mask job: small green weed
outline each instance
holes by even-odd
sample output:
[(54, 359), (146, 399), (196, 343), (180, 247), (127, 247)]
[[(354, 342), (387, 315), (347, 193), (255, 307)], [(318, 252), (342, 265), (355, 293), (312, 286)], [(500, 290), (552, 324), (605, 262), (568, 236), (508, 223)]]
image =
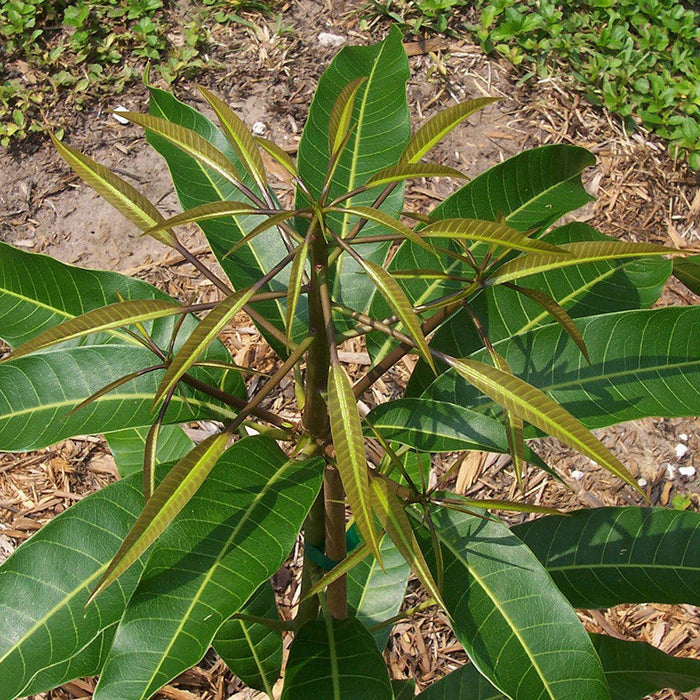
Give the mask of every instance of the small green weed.
[[(473, 31), (486, 53), (498, 53), (523, 70), (522, 80), (549, 77), (556, 67), (571, 75), (590, 101), (622, 117), (628, 129), (633, 130), (639, 122), (666, 141), (672, 154), (685, 156), (693, 169), (700, 171), (700, 15), (677, 0), (575, 0), (565, 3), (548, 0), (428, 0), (416, 3), (372, 0), (372, 10), (402, 23), (403, 28), (414, 33), (421, 31), (455, 32), (458, 26)], [(476, 22), (461, 17), (472, 4), (476, 12)]]
[(88, 96), (103, 94), (119, 94), (127, 84), (142, 74), (146, 62), (152, 61), (155, 69), (169, 84), (182, 76), (192, 77), (193, 72), (204, 68), (203, 54), (210, 41), (209, 25), (243, 21), (235, 11), (250, 10), (269, 11), (269, 6), (258, 2), (232, 2), (228, 0), (203, 0), (184, 25), (162, 0), (0, 0), (0, 145), (5, 146), (43, 128), (50, 109), (60, 102), (81, 111)]

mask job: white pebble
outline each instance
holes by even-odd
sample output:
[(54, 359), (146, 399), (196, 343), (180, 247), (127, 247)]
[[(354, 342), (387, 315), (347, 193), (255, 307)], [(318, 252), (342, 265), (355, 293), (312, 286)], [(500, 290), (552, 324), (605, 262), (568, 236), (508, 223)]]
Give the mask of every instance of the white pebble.
[(678, 436), (681, 441), (687, 442), (689, 438), (689, 437), (687, 434), (683, 433)]
[(667, 463), (666, 468), (666, 475), (668, 479), (673, 480), (675, 477), (677, 467), (669, 463)]
[(679, 475), (686, 477), (691, 477), (695, 476), (696, 472), (695, 467), (691, 466), (682, 466), (678, 468)]
[(260, 136), (264, 135), (267, 131), (267, 127), (262, 121), (258, 121), (253, 124), (252, 131), (254, 135)]
[(119, 124), (126, 125), (130, 123), (126, 118), (120, 116), (115, 112), (125, 112), (130, 111), (126, 107), (119, 105), (114, 110), (115, 113), (112, 114), (113, 117)]
[(244, 426), (246, 431), (249, 436), (253, 436), (261, 434), (259, 432), (253, 428), (249, 426)]
[(323, 32), (318, 35), (318, 41), (321, 46), (327, 47), (331, 47), (336, 48), (344, 44), (346, 40), (343, 36), (333, 34), (331, 33)]
[(571, 477), (578, 481), (579, 481), (585, 476), (584, 472), (576, 469), (571, 472)]
[(678, 458), (680, 458), (684, 457), (688, 450), (688, 446), (684, 444), (680, 443), (678, 443), (675, 449), (675, 453)]
[(639, 478), (637, 481), (637, 482), (640, 487), (645, 487), (647, 484), (648, 483), (646, 479), (644, 478)]

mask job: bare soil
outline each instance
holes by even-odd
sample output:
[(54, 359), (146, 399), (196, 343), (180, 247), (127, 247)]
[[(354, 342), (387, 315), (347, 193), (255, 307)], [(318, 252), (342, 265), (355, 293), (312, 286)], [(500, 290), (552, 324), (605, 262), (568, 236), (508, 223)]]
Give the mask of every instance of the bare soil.
[[(696, 179), (644, 134), (627, 135), (613, 120), (582, 102), (560, 77), (531, 88), (518, 86), (509, 66), (488, 59), (466, 39), (407, 44), (411, 59), (409, 100), (416, 125), (438, 109), (475, 96), (496, 95), (504, 98), (458, 130), (433, 156), (438, 161), (458, 168), (472, 176), (529, 146), (565, 141), (590, 148), (598, 157), (598, 164), (585, 173), (585, 182), (598, 200), (576, 215), (607, 233), (634, 240), (664, 241), (680, 247), (698, 244), (700, 237), (700, 190)], [(198, 282), (178, 257), (138, 231), (72, 175), (47, 141), (24, 151), (0, 154), (0, 240), (82, 266), (128, 271), (161, 286), (175, 296), (212, 298), (211, 288)], [(369, 33), (358, 30), (360, 0), (347, 1), (342, 12), (329, 3), (295, 0), (283, 6), (282, 23), (293, 27), (293, 34), (276, 36), (272, 23), (255, 16), (256, 30), (238, 26), (214, 28), (213, 68), (199, 79), (229, 102), (249, 126), (260, 121), (274, 140), (294, 153), (316, 82), (336, 50), (319, 44), (319, 32), (332, 32), (352, 44), (374, 42), (388, 27), (378, 22)], [(77, 438), (32, 454), (0, 454), (0, 562), (45, 522), (72, 503), (117, 477), (113, 462), (101, 438)], [(107, 111), (121, 105), (141, 112), (147, 109), (146, 88), (138, 84), (113, 101), (97, 101), (79, 115), (63, 114), (67, 141), (128, 179), (168, 215), (180, 210), (163, 161), (147, 144), (136, 127), (119, 124)], [(678, 465), (700, 467), (700, 422), (696, 419), (643, 420), (599, 432), (603, 440), (627, 463), (654, 503), (668, 506), (676, 495), (689, 495), (694, 509), (700, 507), (700, 479), (679, 477)], [(590, 630), (645, 640), (668, 652), (700, 658), (700, 613), (691, 606), (635, 605), (602, 612), (581, 612)], [(429, 611), (395, 626), (386, 656), (394, 678), (415, 677), (421, 688), (458, 666), (466, 657), (440, 612)], [(526, 495), (534, 502), (569, 509), (587, 505), (639, 503), (639, 499), (588, 460), (545, 440), (542, 454), (566, 476), (567, 488), (534, 471), (527, 475)], [(177, 700), (254, 697), (211, 655), (198, 666), (169, 685), (160, 696)], [(506, 496), (514, 492), (514, 479), (507, 460), (474, 454), (463, 461), (456, 478), (459, 491), (481, 497)], [(262, 369), (273, 361), (251, 324), (245, 318), (227, 338), (239, 362), (249, 361)], [(415, 210), (450, 192), (451, 184), (444, 180), (410, 185), (406, 200)], [(398, 392), (407, 375), (405, 365), (376, 385), (373, 401)], [(53, 698), (89, 697), (94, 684), (89, 678), (40, 697)], [(277, 579), (281, 603), (294, 604), (293, 560)], [(661, 303), (699, 303), (689, 291), (674, 282)], [(179, 98), (206, 111), (193, 86), (181, 85), (174, 90)], [(366, 361), (360, 343), (346, 347), (346, 358), (358, 368)], [(192, 229), (188, 243), (206, 255), (203, 239)], [(681, 694), (665, 692), (655, 698), (700, 698), (700, 693)], [(416, 604), (422, 594), (414, 588), (407, 605)], [(678, 458), (677, 444), (688, 449)], [(274, 400), (285, 404), (284, 392)]]

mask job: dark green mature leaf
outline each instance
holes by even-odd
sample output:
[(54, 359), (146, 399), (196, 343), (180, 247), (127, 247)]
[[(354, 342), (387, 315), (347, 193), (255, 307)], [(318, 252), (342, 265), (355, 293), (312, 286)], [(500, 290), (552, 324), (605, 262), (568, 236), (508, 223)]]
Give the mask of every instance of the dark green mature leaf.
[(565, 516), (548, 516), (514, 527), (513, 531), (535, 554), (574, 607), (585, 608), (603, 608), (625, 603), (639, 602), (700, 604), (700, 513), (654, 508), (624, 507), (588, 509)]
[[(41, 448), (75, 435), (106, 433), (127, 428), (147, 426), (152, 422), (151, 406), (163, 370), (146, 374), (97, 399), (85, 408), (73, 413), (68, 413), (107, 383), (136, 370), (154, 365), (155, 356), (143, 347), (104, 345), (79, 347), (49, 351), (0, 364), (0, 450), (21, 451)], [(220, 420), (236, 415), (228, 407), (200, 393), (185, 389), (183, 395), (174, 395), (165, 417), (166, 423), (180, 423), (192, 420), (212, 418)], [(216, 384), (221, 373), (197, 369), (197, 376)], [(230, 371), (227, 376), (233, 377), (238, 374)]]
[(602, 660), (610, 690), (612, 700), (640, 700), (657, 691), (667, 688), (683, 691), (690, 691), (700, 686), (700, 660), (687, 658), (678, 658), (666, 654), (646, 643), (622, 640), (595, 634), (591, 636), (597, 652)]
[[(259, 623), (229, 618), (218, 630), (213, 642), (213, 647), (232, 672), (248, 686), (264, 691), (272, 698), (272, 687), (280, 676), (283, 652), (281, 631), (276, 630)], [(274, 591), (269, 582), (264, 582), (240, 612), (245, 614), (269, 619), (273, 621), (279, 620)]]
[(391, 684), (394, 694), (394, 700), (414, 700), (416, 685), (414, 679), (405, 679), (403, 680), (392, 680)]
[[(104, 435), (114, 459), (121, 478), (141, 472), (144, 464), (144, 453), (148, 431), (148, 427), (137, 427), (113, 432)], [(175, 462), (181, 458), (194, 447), (194, 443), (178, 425), (165, 425), (161, 428), (156, 456), (156, 463)]]
[(430, 212), (431, 219), (470, 218), (495, 221), (501, 215), (508, 225), (521, 231), (548, 226), (568, 212), (577, 209), (593, 199), (583, 188), (580, 176), (583, 169), (595, 164), (595, 156), (585, 149), (567, 145), (548, 145), (523, 152), (489, 169), (465, 185)]
[[(298, 164), (300, 175), (314, 196), (320, 196), (329, 162), (328, 127), (332, 108), (344, 87), (356, 78), (367, 77), (355, 99), (352, 119), (355, 126), (338, 165), (329, 194), (330, 201), (366, 183), (373, 174), (398, 161), (410, 135), (410, 121), (405, 88), (409, 73), (408, 62), (402, 44), (401, 32), (393, 27), (387, 38), (381, 42), (367, 47), (347, 46), (338, 53), (320, 80), (299, 145)], [(357, 262), (345, 254), (338, 258), (331, 284), (331, 295), (334, 300), (362, 312), (367, 311), (374, 292)], [(337, 235), (344, 237), (360, 216), (331, 212), (325, 221)], [(377, 264), (383, 263), (389, 244), (379, 242), (363, 246), (363, 257)], [(393, 215), (402, 209), (403, 191), (398, 186), (380, 208)], [(345, 202), (347, 206), (372, 204), (378, 193), (370, 191), (361, 193)], [(369, 222), (360, 235), (387, 233), (386, 229), (376, 222)], [(300, 193), (297, 200), (297, 206), (305, 206), (306, 199)]]
[[(47, 256), (21, 251), (0, 241), (0, 337), (12, 347), (16, 347), (52, 327), (103, 306), (117, 302), (122, 298), (126, 300), (152, 300), (174, 303), (172, 299), (156, 288), (142, 281), (113, 272), (84, 269), (65, 264)], [(112, 343), (133, 346), (137, 343), (121, 331), (113, 330), (107, 334), (73, 343)], [(152, 331), (156, 342), (166, 343), (173, 323), (167, 319), (155, 323)]]
[(5, 700), (50, 689), (71, 679), (98, 672), (124, 608), (136, 586), (144, 564), (141, 560), (108, 592), (92, 607), (84, 609), (91, 587), (103, 572), (144, 505), (139, 479), (123, 480), (87, 497), (56, 517), (19, 548), (0, 568), (0, 699)]
[[(526, 700), (537, 698), (609, 698), (603, 672), (589, 638), (573, 610), (529, 549), (501, 523), (442, 508), (430, 510), (444, 559), (443, 596), (455, 633), (476, 666), (498, 688), (512, 698)], [(431, 567), (436, 566), (432, 539), (426, 526), (418, 526), (415, 531)], [(420, 521), (421, 513), (413, 510), (410, 514)]]
[[(612, 700), (639, 700), (656, 691), (668, 688), (689, 692), (700, 685), (700, 661), (694, 659), (676, 658), (663, 653), (646, 643), (621, 640), (594, 633), (591, 637), (594, 646), (602, 661)], [(476, 669), (473, 664), (468, 664), (451, 673), (419, 694), (415, 700), (507, 700), (506, 696), (494, 688)]]
[(138, 588), (125, 611), (95, 694), (95, 700), (145, 700), (169, 680), (201, 659), (222, 623), (243, 606), (253, 592), (278, 569), (293, 546), (304, 519), (320, 488), (323, 465), (322, 459), (300, 461), (288, 459), (271, 439), (255, 436), (239, 441), (223, 455), (198, 491), (155, 544)]
[(326, 700), (346, 700), (350, 698), (362, 698), (366, 700), (393, 700), (394, 695), (384, 661), (370, 633), (357, 619), (350, 618), (341, 621), (328, 619), (307, 622), (299, 629), (291, 646), (285, 673), (285, 682), (281, 700), (308, 700), (314, 698)]
[[(526, 151), (490, 169), (463, 186), (430, 213), (431, 219), (467, 218), (494, 221), (502, 217), (505, 224), (522, 232), (547, 227), (563, 215), (584, 205), (592, 199), (583, 188), (580, 175), (583, 169), (595, 163), (594, 155), (584, 149), (565, 145), (552, 145)], [(404, 281), (402, 285), (413, 305), (419, 305), (462, 288), (464, 284), (456, 281), (418, 280)], [(387, 270), (431, 268), (436, 265), (433, 257), (409, 242), (404, 242), (391, 262)], [(381, 358), (392, 344), (385, 337), (368, 334), (368, 348), (373, 358)], [(466, 263), (451, 259), (443, 264), (444, 271), (459, 277), (470, 277), (472, 270)], [(378, 318), (386, 316), (385, 305), (376, 297), (372, 307), (372, 315)], [(480, 250), (486, 251), (487, 247), (482, 244)]]
[(697, 295), (700, 295), (700, 255), (695, 255), (687, 258), (674, 260), (673, 265), (673, 274), (678, 279), (690, 290)]
[[(268, 217), (239, 214), (228, 218), (203, 221), (199, 224), (222, 267), (235, 289), (249, 287), (283, 258), (287, 251), (277, 231), (268, 230), (234, 253), (225, 257), (235, 244)], [(184, 210), (212, 202), (241, 199), (240, 192), (227, 180), (177, 148), (161, 137), (147, 131), (147, 140), (166, 160), (181, 204)], [(256, 184), (244, 167), (222, 130), (200, 113), (181, 102), (166, 91), (150, 87), (150, 113), (191, 129), (209, 142), (229, 159), (240, 174), (243, 182), (251, 191), (260, 194)], [(256, 310), (282, 330), (284, 326), (284, 303), (280, 299), (256, 304)], [(289, 271), (282, 271), (269, 287), (276, 290), (285, 287)]]
[[(659, 297), (671, 270), (672, 262), (661, 258), (646, 258), (641, 260), (613, 260), (560, 268), (526, 278), (527, 287), (548, 295), (563, 307), (573, 319), (629, 309), (650, 307)], [(515, 291), (502, 285), (485, 290), (470, 302), (471, 309), (480, 320), (486, 334), (493, 342), (520, 335), (539, 326), (551, 323), (550, 315), (534, 301), (524, 298)], [(467, 356), (481, 348), (480, 339), (466, 310), (462, 310), (438, 331), (431, 341), (431, 346), (455, 357)], [(542, 239), (555, 245), (585, 240), (611, 240), (586, 224), (575, 222), (556, 229)], [(410, 380), (407, 391), (409, 395), (417, 395), (433, 381), (434, 375), (424, 363), (419, 363)]]
[[(395, 616), (399, 611), (402, 605), (410, 572), (410, 568), (389, 537), (385, 535), (380, 542), (380, 549), (384, 570), (380, 566), (376, 558), (368, 556), (350, 570), (347, 575), (348, 606), (353, 615), (368, 628), (372, 627)], [(379, 649), (383, 651), (388, 642), (391, 625), (371, 631)]]
[(437, 682), (431, 685), (416, 697), (416, 700), (508, 700), (506, 695), (497, 690), (476, 668), (473, 663), (469, 663), (453, 671)]
[[(504, 357), (515, 374), (544, 392), (574, 414), (589, 429), (649, 416), (697, 416), (700, 412), (700, 357), (697, 350), (700, 345), (700, 307), (676, 307), (622, 312), (581, 319), (577, 322), (590, 355), (590, 366), (576, 345), (559, 325), (553, 324), (495, 344), (496, 350)], [(491, 410), (495, 405), (451, 372), (440, 376), (425, 392), (426, 397), (459, 404), (481, 412)], [(483, 360), (488, 356), (481, 350), (470, 357)]]

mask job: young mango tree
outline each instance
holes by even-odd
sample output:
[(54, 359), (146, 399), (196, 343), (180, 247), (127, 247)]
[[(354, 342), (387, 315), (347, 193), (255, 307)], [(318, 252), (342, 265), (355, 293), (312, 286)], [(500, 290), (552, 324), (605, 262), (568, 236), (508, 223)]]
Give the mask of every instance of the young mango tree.
[[(700, 684), (700, 661), (671, 657), (645, 644), (588, 634), (574, 610), (636, 602), (700, 604), (700, 514), (652, 507), (593, 508), (564, 515), (520, 501), (479, 501), (450, 491), (450, 473), (430, 474), (432, 454), (475, 450), (509, 454), (519, 482), (527, 464), (557, 474), (532, 451), (528, 441), (548, 434), (592, 459), (634, 489), (640, 489), (628, 470), (589, 430), (647, 416), (690, 416), (700, 414), (700, 307), (651, 308), (674, 271), (697, 292), (698, 262), (660, 245), (615, 240), (582, 223), (554, 224), (589, 200), (580, 175), (596, 159), (582, 147), (551, 145), (523, 152), (468, 182), (431, 211), (404, 213), (403, 184), (408, 178), (466, 178), (458, 171), (425, 159), (435, 145), (493, 99), (483, 97), (449, 107), (411, 134), (405, 87), (410, 68), (396, 28), (379, 44), (342, 49), (320, 80), (295, 161), (275, 143), (252, 136), (223, 100), (201, 88), (219, 124), (156, 87), (150, 88), (150, 114), (123, 113), (166, 160), (184, 212), (168, 219), (126, 181), (65, 143), (54, 145), (72, 168), (141, 230), (177, 251), (222, 293), (219, 302), (183, 304), (149, 284), (111, 272), (86, 270), (0, 244), (0, 336), (12, 350), (0, 364), (0, 450), (34, 451), (75, 435), (104, 434), (123, 479), (73, 505), (32, 536), (0, 567), (0, 699), (7, 700), (47, 690), (82, 676), (99, 675), (95, 700), (145, 700), (213, 649), (245, 684), (269, 694), (283, 673), (282, 699), (388, 699), (414, 697), (413, 680), (392, 681), (382, 656), (393, 622), (412, 613), (403, 606), (410, 574), (426, 589), (424, 606), (441, 606), (471, 662), (420, 693), (422, 700), (489, 698), (639, 698), (662, 687), (688, 690)], [(280, 359), (272, 376), (258, 377), (251, 397), (245, 381), (256, 369), (237, 366), (218, 337), (244, 310)], [(301, 599), (293, 619), (279, 617), (271, 579), (302, 535)], [(357, 407), (362, 397), (409, 353), (419, 358), (403, 395), (364, 412)], [(224, 272), (216, 272), (181, 243), (176, 227), (196, 221)], [(340, 360), (339, 345), (362, 335), (373, 364), (353, 380)], [(295, 188), (294, 202), (284, 207), (267, 181), (265, 158), (284, 168)], [(270, 409), (275, 390), (292, 378), (299, 419), (288, 419)], [(195, 445), (180, 426), (198, 420), (217, 421), (221, 430)], [(511, 529), (495, 513), (511, 510), (535, 513), (534, 519)], [(292, 640), (283, 669), (283, 636)]]

